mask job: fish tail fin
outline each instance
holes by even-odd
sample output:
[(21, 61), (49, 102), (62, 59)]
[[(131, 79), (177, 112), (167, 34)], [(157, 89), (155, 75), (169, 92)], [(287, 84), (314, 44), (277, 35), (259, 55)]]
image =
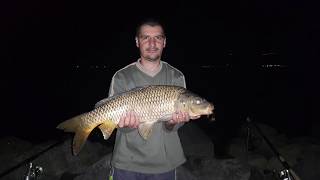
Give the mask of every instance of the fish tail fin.
[(80, 125), (82, 120), (81, 117), (83, 115), (80, 115), (76, 116), (59, 124), (56, 128), (63, 130), (66, 132), (76, 132), (77, 128), (78, 130), (79, 123)]
[(77, 131), (76, 130), (75, 135), (73, 141), (72, 147), (73, 153), (73, 155), (78, 155), (78, 154), (84, 145), (88, 137), (92, 130), (93, 129), (81, 129)]
[(83, 114), (82, 114), (65, 121), (61, 123), (57, 126), (57, 128), (65, 131), (66, 132), (74, 132), (75, 134), (74, 138), (73, 139), (72, 149), (73, 151), (73, 155), (77, 155), (80, 151), (85, 143), (89, 135), (93, 129), (95, 127), (84, 126), (83, 123), (84, 119), (82, 119)]

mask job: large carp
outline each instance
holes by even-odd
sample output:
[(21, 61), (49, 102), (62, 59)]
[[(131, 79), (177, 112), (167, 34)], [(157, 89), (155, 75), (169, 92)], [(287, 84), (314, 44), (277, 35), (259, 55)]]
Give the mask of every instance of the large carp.
[(140, 136), (147, 140), (151, 134), (154, 123), (162, 121), (167, 121), (171, 119), (173, 114), (178, 111), (187, 112), (191, 119), (203, 115), (209, 115), (213, 113), (214, 106), (206, 100), (184, 88), (177, 86), (153, 85), (134, 89), (108, 98), (104, 99), (97, 103), (97, 106), (91, 111), (77, 116), (63, 122), (58, 125), (57, 128), (69, 132), (74, 132), (75, 134), (73, 141), (73, 154), (77, 156), (92, 130), (97, 127), (100, 129), (106, 141), (110, 136), (115, 128), (116, 128), (121, 116), (130, 111), (135, 112), (140, 122), (138, 129)]

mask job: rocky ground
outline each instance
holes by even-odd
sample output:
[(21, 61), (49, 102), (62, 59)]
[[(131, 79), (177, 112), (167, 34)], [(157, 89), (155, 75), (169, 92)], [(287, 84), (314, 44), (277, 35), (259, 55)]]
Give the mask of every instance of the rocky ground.
[[(244, 126), (240, 132), (238, 137), (233, 139), (228, 152), (234, 158), (222, 159), (217, 159), (214, 155), (214, 146), (210, 138), (196, 125), (192, 123), (189, 123), (179, 130), (184, 150), (188, 161), (182, 166), (177, 169), (178, 180), (270, 180), (277, 179), (277, 173), (284, 169), (277, 157), (261, 137), (253, 129), (249, 141), (245, 135), (247, 131)], [(106, 179), (108, 173), (110, 156), (111, 158), (112, 145), (106, 144), (102, 141), (87, 141), (81, 153), (77, 156), (71, 156), (71, 139), (67, 138), (62, 142), (52, 141), (34, 145), (30, 143), (14, 137), (5, 137), (0, 140), (0, 161), (2, 162), (0, 166), (1, 180), (13, 180), (22, 179), (26, 173), (28, 168), (28, 162), (32, 162), (34, 166), (40, 166), (43, 170), (37, 179), (52, 180), (79, 180)], [(304, 180), (318, 180), (320, 176), (320, 143), (319, 139), (308, 137), (302, 137), (291, 139), (282, 134), (278, 133), (275, 129), (263, 124), (258, 125), (278, 151), (288, 162), (299, 177)], [(40, 152), (42, 152), (40, 156), (36, 156)]]

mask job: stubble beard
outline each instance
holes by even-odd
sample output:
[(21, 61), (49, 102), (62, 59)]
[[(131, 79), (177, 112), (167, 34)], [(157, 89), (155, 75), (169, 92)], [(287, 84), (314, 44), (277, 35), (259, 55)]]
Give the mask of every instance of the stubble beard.
[(144, 56), (144, 59), (150, 62), (154, 62), (160, 60), (161, 56), (161, 52), (157, 53), (159, 54), (152, 55), (146, 54), (146, 56)]
[(154, 57), (148, 56), (145, 57), (145, 58), (147, 61), (154, 62), (160, 59), (160, 55), (158, 55)]

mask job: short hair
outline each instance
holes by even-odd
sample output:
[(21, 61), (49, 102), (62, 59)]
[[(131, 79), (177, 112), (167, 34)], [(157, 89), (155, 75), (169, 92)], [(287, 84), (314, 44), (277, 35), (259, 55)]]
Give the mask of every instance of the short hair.
[(136, 37), (140, 37), (139, 36), (141, 32), (141, 27), (145, 25), (148, 25), (153, 27), (156, 26), (160, 26), (162, 29), (164, 37), (165, 35), (164, 28), (163, 24), (159, 21), (155, 19), (151, 18), (147, 18), (147, 19), (142, 20), (138, 25), (136, 28)]

